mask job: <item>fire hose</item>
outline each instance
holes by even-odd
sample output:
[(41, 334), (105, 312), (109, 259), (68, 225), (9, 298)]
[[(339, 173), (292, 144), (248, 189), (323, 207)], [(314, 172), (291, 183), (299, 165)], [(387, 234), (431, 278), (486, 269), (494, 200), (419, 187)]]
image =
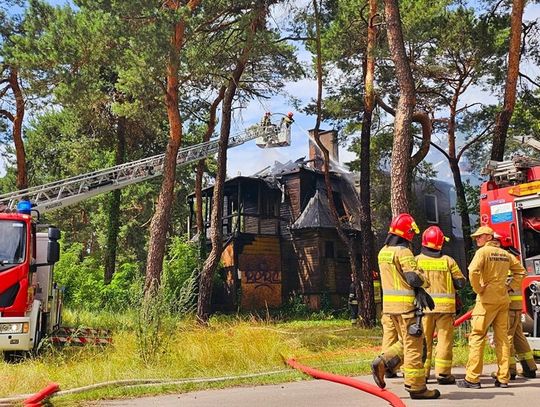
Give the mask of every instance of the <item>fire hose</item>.
[[(456, 327), (462, 324), (466, 321), (470, 319), (472, 316), (472, 310), (470, 310), (464, 314), (460, 317), (454, 321), (453, 326)], [(436, 338), (437, 336), (437, 332), (434, 332), (433, 337)]]
[(315, 378), (330, 381), (337, 383), (346, 385), (355, 388), (373, 395), (388, 401), (393, 407), (405, 407), (405, 405), (401, 399), (395, 394), (387, 390), (379, 388), (380, 387), (348, 377), (333, 374), (317, 370), (297, 363), (295, 359), (289, 359), (285, 362), (290, 366), (307, 374)]
[(28, 407), (37, 406), (41, 406), (42, 404), (41, 402), (50, 397), (61, 389), (57, 383), (51, 383), (40, 391), (24, 400), (24, 406)]

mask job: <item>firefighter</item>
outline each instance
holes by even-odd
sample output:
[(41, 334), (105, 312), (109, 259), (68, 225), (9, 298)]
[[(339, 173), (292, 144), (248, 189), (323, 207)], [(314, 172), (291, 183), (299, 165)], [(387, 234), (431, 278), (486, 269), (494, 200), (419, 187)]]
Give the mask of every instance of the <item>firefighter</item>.
[[(400, 340), (394, 344), (384, 353), (373, 360), (371, 367), (374, 380), (379, 387), (384, 388), (385, 384), (384, 377), (387, 370), (395, 370), (403, 362), (404, 384), (412, 399), (437, 399), (441, 393), (437, 390), (428, 390), (426, 386), (422, 356), (423, 350), (423, 337), (416, 304), (424, 304), (431, 299), (422, 287), (427, 287), (429, 283), (425, 275), (418, 269), (414, 256), (410, 249), (410, 244), (415, 234), (420, 233), (412, 216), (403, 212), (392, 220), (384, 246), (378, 254), (378, 259), (383, 295), (383, 314), (387, 315), (398, 329)], [(403, 350), (403, 361), (399, 355)]]
[(292, 112), (288, 112), (286, 116), (284, 116), (281, 120), (280, 127), (282, 127), (289, 128), (294, 121)]
[[(516, 358), (520, 363), (523, 369), (522, 375), (527, 378), (535, 378), (537, 367), (529, 344), (524, 334), (521, 322), (522, 304), (521, 283), (525, 274), (513, 273), (509, 272), (507, 282), (510, 298), (508, 329), (508, 336), (510, 347), (510, 360), (509, 367), (510, 379), (514, 380), (517, 374), (516, 363)], [(502, 248), (508, 251), (512, 255), (519, 255), (519, 253), (511, 244), (511, 239), (506, 236), (495, 234), (494, 237), (499, 241)], [(496, 375), (495, 371), (492, 376)]]
[(422, 236), (422, 246), (421, 253), (416, 258), (418, 267), (424, 271), (430, 283), (430, 287), (425, 290), (433, 297), (435, 307), (432, 311), (427, 310), (424, 319), (424, 323), (426, 342), (426, 353), (425, 372), (426, 382), (430, 375), (433, 346), (433, 335), (436, 328), (438, 335), (435, 356), (435, 374), (438, 383), (442, 385), (455, 384), (455, 377), (451, 374), (452, 360), (453, 334), (454, 330), (453, 322), (456, 309), (456, 290), (465, 287), (466, 280), (456, 262), (452, 257), (441, 254), (443, 243), (448, 240), (438, 226), (432, 226), (425, 230)]
[(351, 285), (350, 283), (348, 302), (350, 314), (351, 323), (353, 326), (357, 324), (358, 319), (358, 315), (359, 305), (354, 282), (354, 277), (352, 273), (351, 275)]
[(261, 126), (266, 127), (267, 127), (272, 125), (270, 117), (271, 117), (271, 112), (265, 112), (265, 113), (261, 121)]
[(495, 381), (495, 386), (504, 388), (508, 387), (509, 375), (509, 355), (510, 349), (508, 337), (508, 317), (510, 300), (508, 293), (507, 281), (508, 271), (518, 274), (524, 273), (523, 267), (516, 258), (500, 247), (499, 241), (494, 240), (494, 231), (489, 226), (482, 226), (470, 236), (476, 239), (478, 249), (469, 266), (469, 278), (473, 291), (477, 294), (475, 306), (472, 313), (471, 326), (472, 330), (469, 337), (469, 354), (465, 379), (457, 381), (458, 387), (477, 389), (481, 388), (479, 377), (482, 373), (484, 345), (488, 327), (493, 327), (498, 368)]

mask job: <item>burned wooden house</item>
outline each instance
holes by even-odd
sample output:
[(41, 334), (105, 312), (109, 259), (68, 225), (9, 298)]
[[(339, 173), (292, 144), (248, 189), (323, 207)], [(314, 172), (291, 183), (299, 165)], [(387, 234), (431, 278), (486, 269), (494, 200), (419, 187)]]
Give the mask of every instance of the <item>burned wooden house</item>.
[[(284, 164), (276, 163), (272, 168), (253, 176), (240, 176), (227, 180), (224, 186), (222, 229), (225, 243), (221, 260), (224, 285), (221, 293), (216, 296), (218, 308), (248, 310), (280, 307), (292, 294), (300, 295), (312, 309), (319, 309), (325, 298), (335, 307), (344, 305), (350, 282), (350, 262), (347, 250), (336, 232), (336, 220), (330, 209), (323, 171), (323, 162), (319, 149), (311, 141), (309, 159)], [(360, 234), (358, 209), (359, 205), (353, 182), (345, 174), (331, 171), (331, 183), (333, 191), (333, 199), (341, 224), (346, 232), (359, 244)], [(205, 235), (209, 234), (213, 187), (203, 190), (203, 212), (205, 216)], [(333, 131), (321, 133), (321, 139), (330, 152), (333, 160), (338, 161), (336, 135)], [(194, 224), (194, 196), (190, 195), (191, 218), (190, 225)], [(189, 233), (193, 234), (197, 231), (192, 228)]]

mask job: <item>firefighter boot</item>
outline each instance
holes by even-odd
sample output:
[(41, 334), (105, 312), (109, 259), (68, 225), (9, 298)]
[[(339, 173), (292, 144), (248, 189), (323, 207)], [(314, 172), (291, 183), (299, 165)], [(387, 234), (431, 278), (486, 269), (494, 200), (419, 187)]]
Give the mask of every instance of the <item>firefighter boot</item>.
[[(515, 371), (510, 370), (510, 380), (515, 380), (517, 375)], [(492, 372), (491, 375), (492, 378), (496, 380), (498, 379), (497, 372)]]
[(527, 363), (527, 361), (523, 360), (524, 361), (520, 361), (520, 363), (522, 366), (523, 371), (522, 373), (523, 377), (530, 378), (536, 378), (536, 370), (531, 370), (531, 369)]
[[(411, 399), (436, 399), (440, 397), (440, 391), (436, 389), (430, 390), (426, 388), (424, 390), (416, 391), (409, 391), (409, 392)], [(406, 388), (409, 386), (405, 386)]]
[(378, 387), (383, 388), (385, 388), (386, 384), (384, 379), (385, 377), (386, 367), (383, 358), (379, 356), (372, 361), (371, 368), (373, 378)]
[(454, 376), (450, 374), (448, 375), (444, 374), (440, 374), (437, 378), (437, 380), (438, 384), (442, 385), (446, 385), (455, 384), (456, 381)]

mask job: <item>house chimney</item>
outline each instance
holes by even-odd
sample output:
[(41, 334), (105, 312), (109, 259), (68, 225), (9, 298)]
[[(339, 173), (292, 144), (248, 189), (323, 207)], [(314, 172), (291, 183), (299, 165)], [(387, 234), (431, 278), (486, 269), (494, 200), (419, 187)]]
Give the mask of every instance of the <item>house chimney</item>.
[[(333, 130), (320, 130), (319, 133), (320, 139), (323, 145), (328, 149), (329, 153), (329, 157), (331, 161), (339, 162), (338, 146), (337, 135), (337, 131)], [(312, 167), (319, 170), (323, 170), (324, 157), (321, 151), (317, 145), (314, 138), (314, 129), (310, 130), (309, 131), (310, 138), (309, 143), (309, 160), (314, 160), (311, 162)]]

